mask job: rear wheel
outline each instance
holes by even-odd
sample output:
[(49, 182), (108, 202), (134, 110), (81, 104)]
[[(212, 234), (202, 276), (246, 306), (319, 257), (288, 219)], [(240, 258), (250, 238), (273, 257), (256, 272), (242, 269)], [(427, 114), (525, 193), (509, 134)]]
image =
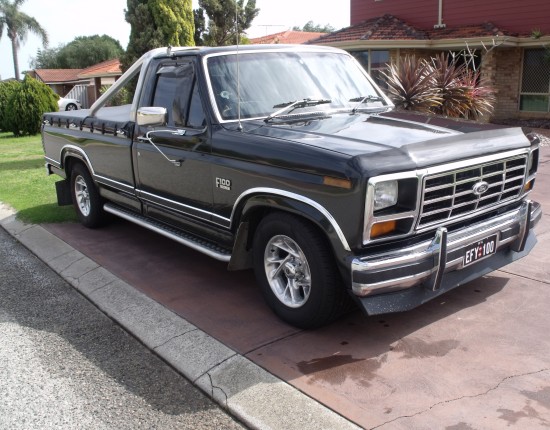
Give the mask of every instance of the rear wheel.
[(290, 214), (274, 213), (267, 216), (259, 225), (254, 238), (254, 271), (266, 302), (281, 319), (299, 328), (315, 328), (328, 323), (340, 315), (347, 302), (347, 296), (336, 267), (333, 255), (325, 239), (315, 227), (307, 221)]
[(66, 107), (66, 111), (77, 110), (77, 105), (73, 103), (69, 103)]
[(91, 228), (98, 227), (103, 224), (105, 217), (103, 210), (103, 201), (95, 185), (87, 168), (83, 164), (79, 163), (74, 165), (71, 172), (71, 188), (73, 203), (80, 221), (85, 226)]

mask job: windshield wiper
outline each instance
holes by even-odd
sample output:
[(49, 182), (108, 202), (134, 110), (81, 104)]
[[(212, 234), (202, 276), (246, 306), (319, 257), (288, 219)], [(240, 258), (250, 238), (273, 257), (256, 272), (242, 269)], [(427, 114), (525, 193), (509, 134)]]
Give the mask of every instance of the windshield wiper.
[(316, 99), (304, 98), (306, 99), (296, 100), (292, 102), (288, 102), (274, 105), (273, 108), (281, 108), (268, 116), (268, 117), (263, 120), (266, 122), (268, 122), (274, 118), (286, 112), (289, 113), (296, 109), (301, 108), (315, 106), (322, 104), (326, 104), (331, 103), (331, 99)]
[(369, 102), (385, 102), (385, 101), (382, 97), (373, 95), (369, 95), (365, 96), (362, 96), (350, 99), (349, 101), (352, 102), (358, 102), (356, 106), (352, 109), (352, 114), (356, 113), (356, 112), (360, 107), (363, 104)]

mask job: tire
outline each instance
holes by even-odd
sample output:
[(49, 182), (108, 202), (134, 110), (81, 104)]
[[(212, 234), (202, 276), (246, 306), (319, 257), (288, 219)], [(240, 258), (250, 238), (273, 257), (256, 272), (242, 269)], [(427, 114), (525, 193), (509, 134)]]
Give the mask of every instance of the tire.
[(64, 110), (69, 111), (76, 110), (78, 109), (76, 104), (72, 103), (69, 103), (66, 107), (66, 109)]
[(297, 327), (307, 329), (320, 327), (332, 321), (342, 314), (350, 300), (342, 284), (333, 255), (323, 235), (309, 222), (293, 215), (284, 213), (272, 213), (262, 220), (255, 234), (253, 244), (254, 268), (255, 274), (266, 302), (281, 319)]
[(101, 226), (104, 222), (105, 218), (105, 214), (103, 210), (103, 200), (99, 194), (98, 190), (94, 183), (88, 170), (83, 164), (79, 163), (74, 165), (71, 171), (71, 189), (73, 204), (76, 212), (81, 223), (88, 228), (95, 228)]

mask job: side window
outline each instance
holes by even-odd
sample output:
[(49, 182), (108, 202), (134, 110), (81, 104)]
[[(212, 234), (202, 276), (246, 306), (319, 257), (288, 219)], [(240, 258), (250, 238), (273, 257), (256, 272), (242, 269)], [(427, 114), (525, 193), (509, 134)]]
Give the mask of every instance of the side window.
[(176, 127), (203, 127), (205, 122), (205, 118), (197, 88), (195, 76), (194, 64), (191, 62), (186, 62), (173, 65), (165, 65), (161, 66), (157, 73), (157, 80), (154, 93), (153, 106), (158, 106), (165, 107), (168, 111), (168, 125)]
[(206, 125), (206, 119), (201, 101), (200, 95), (198, 89), (198, 85), (195, 83), (190, 105), (189, 114), (188, 126), (195, 128), (204, 128)]

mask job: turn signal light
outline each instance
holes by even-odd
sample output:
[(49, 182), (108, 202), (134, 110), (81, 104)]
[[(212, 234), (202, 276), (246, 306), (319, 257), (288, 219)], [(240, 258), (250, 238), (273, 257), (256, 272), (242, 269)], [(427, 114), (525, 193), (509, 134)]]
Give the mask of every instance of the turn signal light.
[(528, 182), (527, 182), (524, 187), (524, 193), (525, 193), (529, 191), (533, 188), (533, 180), (532, 180)]
[(326, 185), (342, 188), (347, 189), (351, 189), (352, 187), (351, 181), (346, 179), (335, 178), (335, 177), (324, 176), (323, 179), (323, 184)]
[(397, 222), (394, 220), (391, 221), (386, 221), (378, 223), (372, 225), (371, 230), (370, 236), (372, 240), (373, 239), (387, 234), (392, 232), (396, 230), (397, 226)]

